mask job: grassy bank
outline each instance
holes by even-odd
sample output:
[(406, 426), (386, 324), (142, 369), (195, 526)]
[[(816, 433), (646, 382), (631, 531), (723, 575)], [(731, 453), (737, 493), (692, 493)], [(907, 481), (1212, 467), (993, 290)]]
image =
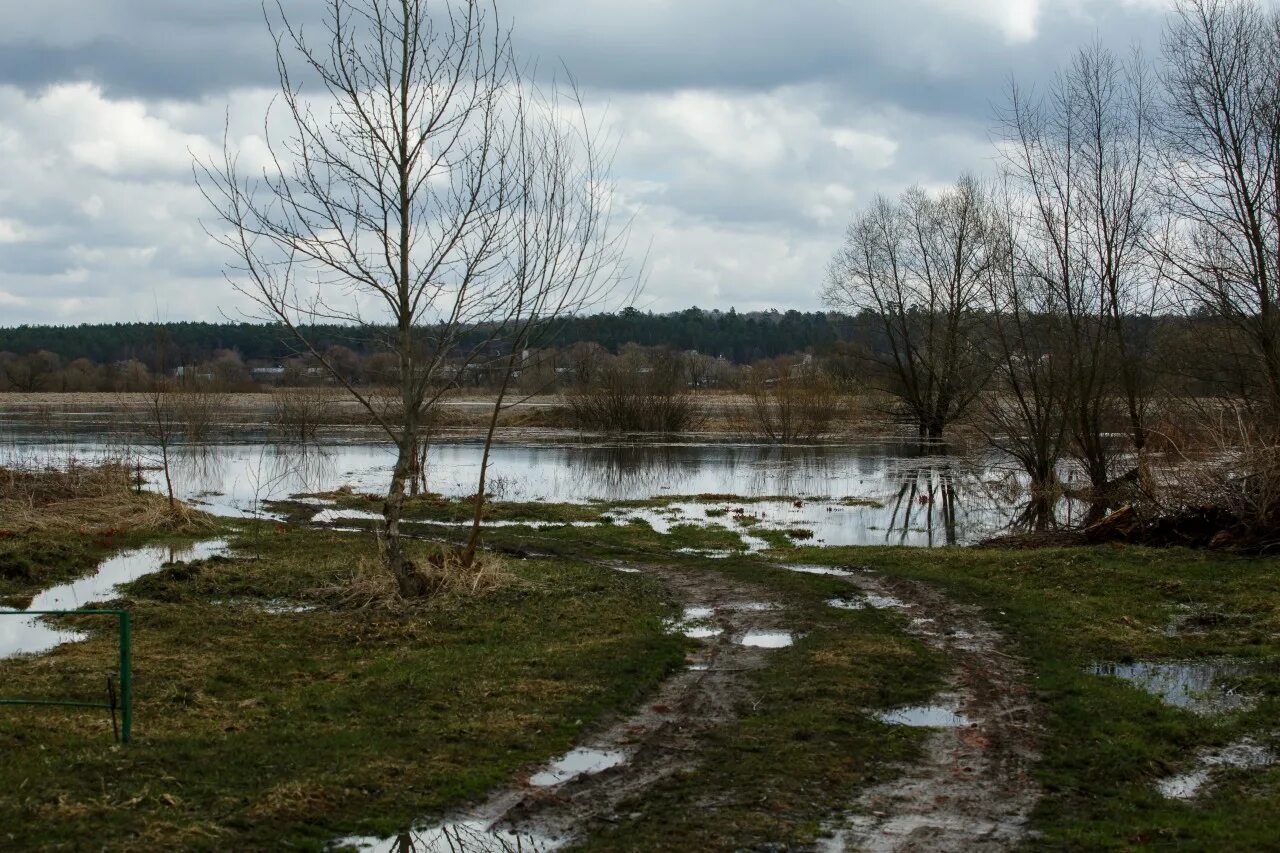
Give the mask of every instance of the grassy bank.
[(209, 533), (219, 526), (213, 519), (180, 507), (175, 514), (164, 497), (150, 492), (136, 493), (131, 486), (131, 469), (119, 464), (55, 468), (0, 468), (0, 608), (23, 607), (35, 592), (82, 575), (111, 553), (144, 542)]
[[(0, 711), (0, 848), (203, 849), (276, 849), (285, 844), (316, 848), (343, 832), (391, 833), (425, 814), (439, 813), (474, 799), (531, 763), (566, 749), (582, 729), (609, 712), (631, 706), (681, 659), (686, 641), (663, 632), (661, 619), (672, 611), (661, 590), (646, 579), (563, 561), (512, 563), (513, 580), (497, 592), (467, 599), (445, 598), (410, 613), (336, 610), (318, 590), (342, 580), (370, 548), (360, 536), (294, 530), (251, 537), (251, 557), (178, 566), (130, 585), (122, 603), (135, 613), (137, 682), (136, 743), (113, 749), (109, 721), (94, 713), (11, 707)], [(0, 683), (22, 686), (35, 695), (77, 696), (95, 690), (114, 653), (114, 636), (104, 631), (35, 660), (0, 662)], [(293, 604), (318, 607), (312, 612), (289, 612)]]
[[(1280, 708), (1280, 561), (1174, 549), (1102, 547), (1035, 551), (856, 549), (804, 549), (799, 558), (815, 562), (863, 565), (893, 575), (925, 581), (945, 589), (953, 598), (977, 605), (1012, 641), (1011, 651), (1027, 656), (1045, 716), (1043, 755), (1038, 772), (1046, 792), (1033, 817), (1039, 845), (1049, 849), (1087, 849), (1155, 846), (1185, 849), (1277, 849), (1276, 814), (1280, 804), (1280, 768), (1223, 772), (1208, 793), (1187, 803), (1163, 798), (1154, 786), (1158, 779), (1192, 768), (1196, 749), (1224, 745), (1247, 735), (1275, 746)], [(1232, 657), (1252, 664), (1250, 674), (1235, 680), (1238, 690), (1259, 697), (1251, 709), (1221, 716), (1204, 716), (1174, 707), (1118, 679), (1089, 674), (1085, 668), (1097, 661), (1210, 659)]]

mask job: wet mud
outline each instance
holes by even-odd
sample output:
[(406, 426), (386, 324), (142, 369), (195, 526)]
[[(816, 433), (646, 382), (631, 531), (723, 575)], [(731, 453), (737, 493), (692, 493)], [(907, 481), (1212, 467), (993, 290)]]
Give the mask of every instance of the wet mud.
[(1008, 653), (1003, 637), (981, 618), (977, 610), (953, 602), (928, 585), (887, 579), (865, 570), (852, 570), (845, 577), (872, 606), (900, 608), (911, 618), (907, 630), (950, 657), (955, 667), (947, 690), (932, 705), (899, 709), (881, 716), (888, 723), (929, 728), (930, 733), (918, 763), (902, 767), (899, 776), (864, 792), (841, 820), (828, 827), (832, 834), (820, 847), (830, 851), (978, 851), (1010, 849), (1027, 839), (1027, 820), (1040, 792), (1031, 771), (1037, 756), (1037, 719), (1024, 665)]

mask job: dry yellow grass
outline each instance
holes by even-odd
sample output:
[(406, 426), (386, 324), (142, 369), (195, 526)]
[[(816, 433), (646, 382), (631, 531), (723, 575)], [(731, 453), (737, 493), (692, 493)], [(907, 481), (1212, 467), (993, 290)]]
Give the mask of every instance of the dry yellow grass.
[[(451, 547), (441, 547), (419, 556), (418, 570), (428, 577), (427, 588), (433, 591), (432, 600), (449, 596), (464, 597), (482, 595), (500, 590), (521, 581), (505, 570), (500, 558), (491, 553), (479, 552), (470, 567), (462, 565), (459, 551)], [(397, 612), (412, 608), (420, 602), (403, 598), (394, 577), (376, 558), (366, 557), (359, 560), (354, 570), (336, 583), (313, 590), (312, 594), (345, 609), (370, 610)]]
[(171, 507), (166, 497), (146, 491), (137, 492), (130, 486), (134, 471), (119, 462), (98, 465), (70, 465), (64, 468), (0, 468), (0, 527), (6, 535), (18, 536), (36, 533), (77, 533), (89, 535), (142, 530), (173, 531), (197, 530), (209, 526), (204, 516), (179, 503)]

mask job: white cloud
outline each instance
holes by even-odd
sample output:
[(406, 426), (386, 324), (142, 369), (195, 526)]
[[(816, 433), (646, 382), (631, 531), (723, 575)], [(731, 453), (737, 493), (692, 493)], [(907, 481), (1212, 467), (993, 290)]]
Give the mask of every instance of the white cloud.
[(1042, 0), (932, 0), (931, 5), (944, 12), (967, 17), (996, 28), (1010, 41), (1023, 42), (1035, 39), (1038, 34), (1038, 23), (1041, 11)]
[(23, 242), (29, 238), (25, 226), (21, 223), (11, 219), (0, 219), (0, 244), (14, 244)]

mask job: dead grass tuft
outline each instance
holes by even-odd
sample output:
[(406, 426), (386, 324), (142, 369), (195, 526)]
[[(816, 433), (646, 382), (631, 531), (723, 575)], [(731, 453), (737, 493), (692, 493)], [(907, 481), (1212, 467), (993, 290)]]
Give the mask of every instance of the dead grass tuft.
[(22, 502), (37, 507), (74, 499), (130, 495), (133, 472), (128, 466), (120, 462), (109, 462), (93, 465), (84, 465), (71, 458), (65, 466), (27, 466), (19, 465), (0, 467), (0, 500)]
[(523, 581), (506, 571), (499, 556), (483, 552), (477, 554), (471, 566), (462, 565), (460, 549), (448, 546), (432, 549), (419, 563), (417, 570), (427, 578), (423, 586), (431, 592), (427, 598), (413, 599), (404, 597), (396, 580), (379, 559), (372, 557), (360, 558), (355, 570), (335, 583), (312, 590), (310, 594), (344, 609), (401, 612), (419, 607), (425, 603), (490, 594)]

